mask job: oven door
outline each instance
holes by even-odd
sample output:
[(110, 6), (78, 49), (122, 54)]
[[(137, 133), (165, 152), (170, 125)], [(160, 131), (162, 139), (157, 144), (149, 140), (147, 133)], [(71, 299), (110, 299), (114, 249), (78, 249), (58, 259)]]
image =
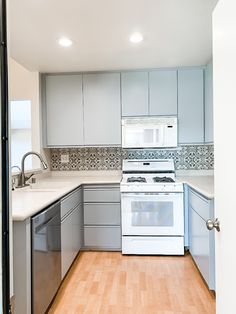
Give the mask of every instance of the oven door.
[(184, 236), (184, 224), (183, 201), (183, 193), (122, 193), (121, 196), (122, 220), (122, 235), (153, 235)]

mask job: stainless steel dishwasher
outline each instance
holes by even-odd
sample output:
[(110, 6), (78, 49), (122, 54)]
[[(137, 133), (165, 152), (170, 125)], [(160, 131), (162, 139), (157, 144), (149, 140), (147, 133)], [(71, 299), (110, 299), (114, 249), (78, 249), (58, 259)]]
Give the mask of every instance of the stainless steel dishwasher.
[(37, 314), (43, 314), (47, 309), (58, 289), (61, 282), (61, 234), (60, 203), (59, 201), (39, 214), (31, 218), (32, 250), (32, 313)]

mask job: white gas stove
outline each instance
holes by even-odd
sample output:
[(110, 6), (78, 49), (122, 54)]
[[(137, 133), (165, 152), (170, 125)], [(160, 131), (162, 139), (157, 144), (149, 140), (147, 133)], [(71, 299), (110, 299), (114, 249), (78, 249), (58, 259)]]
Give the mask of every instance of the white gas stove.
[(123, 177), (121, 183), (121, 198), (122, 220), (122, 254), (153, 254), (180, 255), (184, 254), (184, 225), (183, 202), (183, 184), (176, 181), (174, 163), (172, 159), (160, 159), (156, 160), (123, 160)]
[(123, 160), (123, 175), (121, 183), (121, 192), (183, 192), (183, 184), (179, 182), (176, 182), (174, 164), (173, 160), (169, 159), (160, 159), (156, 160)]

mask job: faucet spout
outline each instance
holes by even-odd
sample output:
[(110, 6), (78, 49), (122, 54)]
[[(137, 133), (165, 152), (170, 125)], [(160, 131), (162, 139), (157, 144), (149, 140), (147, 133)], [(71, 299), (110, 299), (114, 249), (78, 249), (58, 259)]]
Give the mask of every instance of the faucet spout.
[(45, 170), (48, 168), (48, 167), (42, 156), (38, 153), (33, 151), (30, 151), (23, 155), (21, 162), (21, 174), (20, 178), (19, 187), (24, 187), (28, 185), (29, 184), (26, 184), (27, 179), (25, 175), (25, 159), (30, 155), (34, 155), (38, 157), (42, 165), (44, 171)]

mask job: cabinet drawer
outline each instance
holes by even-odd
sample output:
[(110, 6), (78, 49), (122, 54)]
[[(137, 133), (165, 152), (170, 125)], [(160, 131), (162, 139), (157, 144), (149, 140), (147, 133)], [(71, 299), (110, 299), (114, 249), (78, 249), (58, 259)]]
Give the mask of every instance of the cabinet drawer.
[(118, 188), (99, 188), (95, 189), (91, 188), (84, 188), (84, 202), (120, 202), (120, 189)]
[(94, 227), (90, 226), (86, 226), (85, 228), (84, 226), (84, 241), (85, 247), (97, 248), (101, 248), (120, 249), (121, 247), (121, 228), (118, 226), (112, 227), (104, 226), (102, 227), (98, 226)]
[(78, 204), (82, 202), (82, 189), (80, 188), (78, 189), (67, 196), (63, 199), (62, 198), (61, 205), (61, 217), (65, 216), (71, 209), (75, 208)]
[(120, 225), (120, 204), (116, 203), (101, 203), (95, 204), (97, 203), (92, 203), (86, 204), (85, 202), (84, 207), (84, 224), (87, 225)]
[(192, 208), (204, 219), (206, 220), (210, 218), (213, 218), (213, 211), (212, 213), (210, 212), (211, 206), (211, 201), (206, 199), (200, 195), (196, 193), (192, 190), (189, 190), (189, 203)]

